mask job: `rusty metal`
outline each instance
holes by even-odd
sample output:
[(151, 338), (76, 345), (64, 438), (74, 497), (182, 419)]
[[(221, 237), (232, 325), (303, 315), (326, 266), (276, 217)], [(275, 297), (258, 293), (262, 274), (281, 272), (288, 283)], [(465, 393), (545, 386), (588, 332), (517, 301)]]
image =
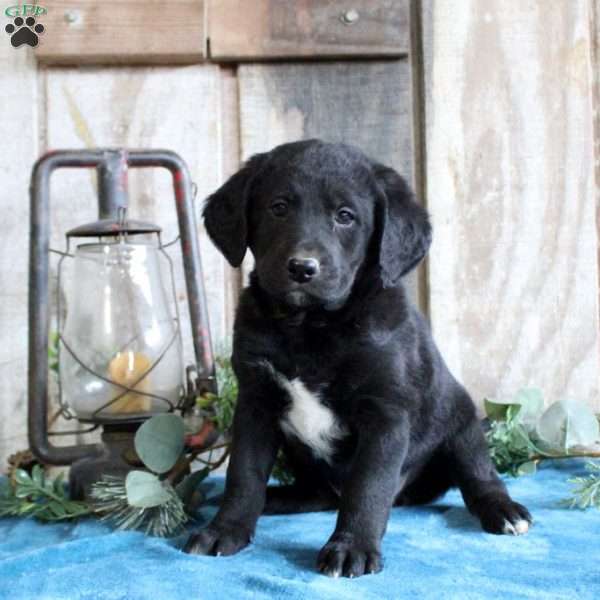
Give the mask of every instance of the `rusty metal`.
[(159, 233), (161, 229), (151, 224), (128, 220), (123, 222), (123, 212), (128, 207), (127, 180), (128, 168), (162, 167), (168, 169), (172, 176), (176, 205), (196, 363), (196, 393), (217, 392), (206, 302), (204, 291), (197, 231), (193, 209), (191, 180), (186, 164), (177, 154), (167, 150), (96, 149), (92, 150), (65, 150), (49, 152), (40, 158), (33, 167), (31, 180), (29, 304), (28, 425), (30, 447), (40, 461), (50, 464), (71, 464), (77, 461), (100, 465), (106, 465), (105, 459), (109, 454), (105, 443), (57, 447), (48, 442), (48, 379), (49, 303), (50, 178), (53, 171), (64, 168), (95, 168), (98, 172), (98, 188), (99, 220), (68, 232), (68, 236), (82, 236), (127, 233)]

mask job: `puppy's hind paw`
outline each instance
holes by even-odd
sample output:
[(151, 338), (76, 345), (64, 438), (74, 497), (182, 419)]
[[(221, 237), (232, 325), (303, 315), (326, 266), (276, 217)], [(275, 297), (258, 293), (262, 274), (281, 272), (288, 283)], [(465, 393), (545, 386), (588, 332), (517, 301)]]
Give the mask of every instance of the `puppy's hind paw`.
[(528, 510), (522, 505), (507, 498), (490, 500), (481, 510), (479, 514), (483, 529), (487, 532), (497, 534), (520, 535), (527, 533), (532, 522), (532, 518)]

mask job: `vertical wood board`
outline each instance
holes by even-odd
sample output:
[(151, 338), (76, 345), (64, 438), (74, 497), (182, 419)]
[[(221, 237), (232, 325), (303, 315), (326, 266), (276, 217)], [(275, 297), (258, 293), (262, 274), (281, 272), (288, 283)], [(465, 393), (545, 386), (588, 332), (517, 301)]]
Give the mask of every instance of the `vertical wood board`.
[[(411, 122), (412, 118), (409, 67), (406, 60), (374, 62), (295, 63), (264, 65), (242, 65), (239, 69), (241, 136), (242, 159), (246, 160), (255, 153), (269, 150), (282, 143), (316, 137), (333, 142), (342, 142), (358, 146), (369, 156), (400, 171), (408, 181), (412, 181), (413, 152)], [(407, 279), (412, 296), (416, 299), (416, 277), (412, 275)], [(248, 258), (244, 265), (247, 272), (251, 267), (252, 261)]]
[(424, 4), (428, 205), (434, 221), (434, 241), (430, 257), (431, 316), (434, 332), (451, 369), (481, 403), (482, 397), (508, 397), (522, 387), (540, 387), (548, 402), (567, 397), (583, 400), (599, 410), (598, 354), (599, 348), (596, 206), (592, 136), (591, 79), (588, 63), (590, 40), (588, 21), (589, 2), (562, 2), (548, 12), (544, 3), (533, 0), (519, 4), (491, 0), (483, 7), (476, 1), (458, 3), (443, 0)]
[[(235, 69), (228, 67), (221, 67), (219, 71), (220, 75), (220, 94), (221, 100), (219, 124), (220, 128), (222, 162), (221, 171), (222, 179), (219, 185), (237, 171), (240, 166), (239, 95), (237, 73)], [(226, 338), (218, 341), (220, 345), (216, 350), (225, 351), (231, 346), (231, 338), (238, 298), (242, 285), (242, 274), (240, 270), (232, 268), (225, 260), (225, 332)]]
[(27, 411), (27, 330), (29, 195), (28, 189), (31, 166), (37, 157), (38, 141), (38, 115), (37, 76), (32, 52), (25, 48), (14, 49), (5, 39), (0, 46), (0, 105), (2, 109), (2, 142), (0, 146), (0, 173), (2, 184), (0, 191), (0, 206), (2, 210), (2, 233), (0, 237), (0, 372), (0, 474), (8, 456), (13, 452), (27, 447), (27, 431), (26, 427)]

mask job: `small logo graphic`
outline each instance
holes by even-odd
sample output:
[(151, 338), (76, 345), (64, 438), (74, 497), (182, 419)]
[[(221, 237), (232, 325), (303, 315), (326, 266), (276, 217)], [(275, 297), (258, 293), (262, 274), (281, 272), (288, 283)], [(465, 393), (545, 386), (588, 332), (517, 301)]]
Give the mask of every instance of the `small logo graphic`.
[(28, 45), (35, 48), (39, 42), (39, 35), (45, 32), (45, 26), (36, 22), (36, 18), (41, 16), (47, 14), (47, 9), (37, 4), (24, 4), (19, 3), (5, 9), (4, 14), (8, 17), (12, 19), (12, 23), (6, 24), (5, 29), (6, 33), (10, 36), (10, 40), (13, 47), (17, 48), (23, 45)]
[(8, 17), (25, 17), (29, 16), (38, 17), (42, 15), (47, 14), (47, 10), (45, 7), (34, 4), (18, 4), (16, 5), (10, 6), (5, 9), (5, 15)]
[(16, 48), (24, 44), (34, 47), (38, 45), (39, 39), (38, 35), (44, 33), (44, 26), (41, 24), (37, 24), (34, 18), (30, 16), (25, 19), (19, 16), (14, 19), (13, 24), (6, 25), (5, 30), (7, 34), (11, 35), (10, 39), (12, 46)]

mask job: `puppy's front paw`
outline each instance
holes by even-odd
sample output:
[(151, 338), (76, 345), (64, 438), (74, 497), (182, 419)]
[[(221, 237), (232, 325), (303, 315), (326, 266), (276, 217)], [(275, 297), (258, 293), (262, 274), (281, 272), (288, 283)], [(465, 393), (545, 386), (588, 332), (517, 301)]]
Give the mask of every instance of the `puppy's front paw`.
[(317, 561), (317, 567), (320, 572), (332, 577), (344, 576), (351, 578), (360, 576), (364, 574), (373, 574), (381, 571), (383, 565), (379, 545), (358, 541), (352, 534), (334, 534), (320, 552)]
[(191, 535), (183, 549), (186, 553), (203, 555), (220, 556), (228, 556), (236, 553), (250, 543), (251, 539), (251, 535), (244, 530), (209, 525), (209, 526)]
[(527, 532), (532, 522), (532, 518), (528, 510), (522, 505), (513, 501), (509, 498), (496, 498), (490, 500), (480, 507), (479, 515), (483, 529), (489, 533), (500, 534), (520, 535)]

